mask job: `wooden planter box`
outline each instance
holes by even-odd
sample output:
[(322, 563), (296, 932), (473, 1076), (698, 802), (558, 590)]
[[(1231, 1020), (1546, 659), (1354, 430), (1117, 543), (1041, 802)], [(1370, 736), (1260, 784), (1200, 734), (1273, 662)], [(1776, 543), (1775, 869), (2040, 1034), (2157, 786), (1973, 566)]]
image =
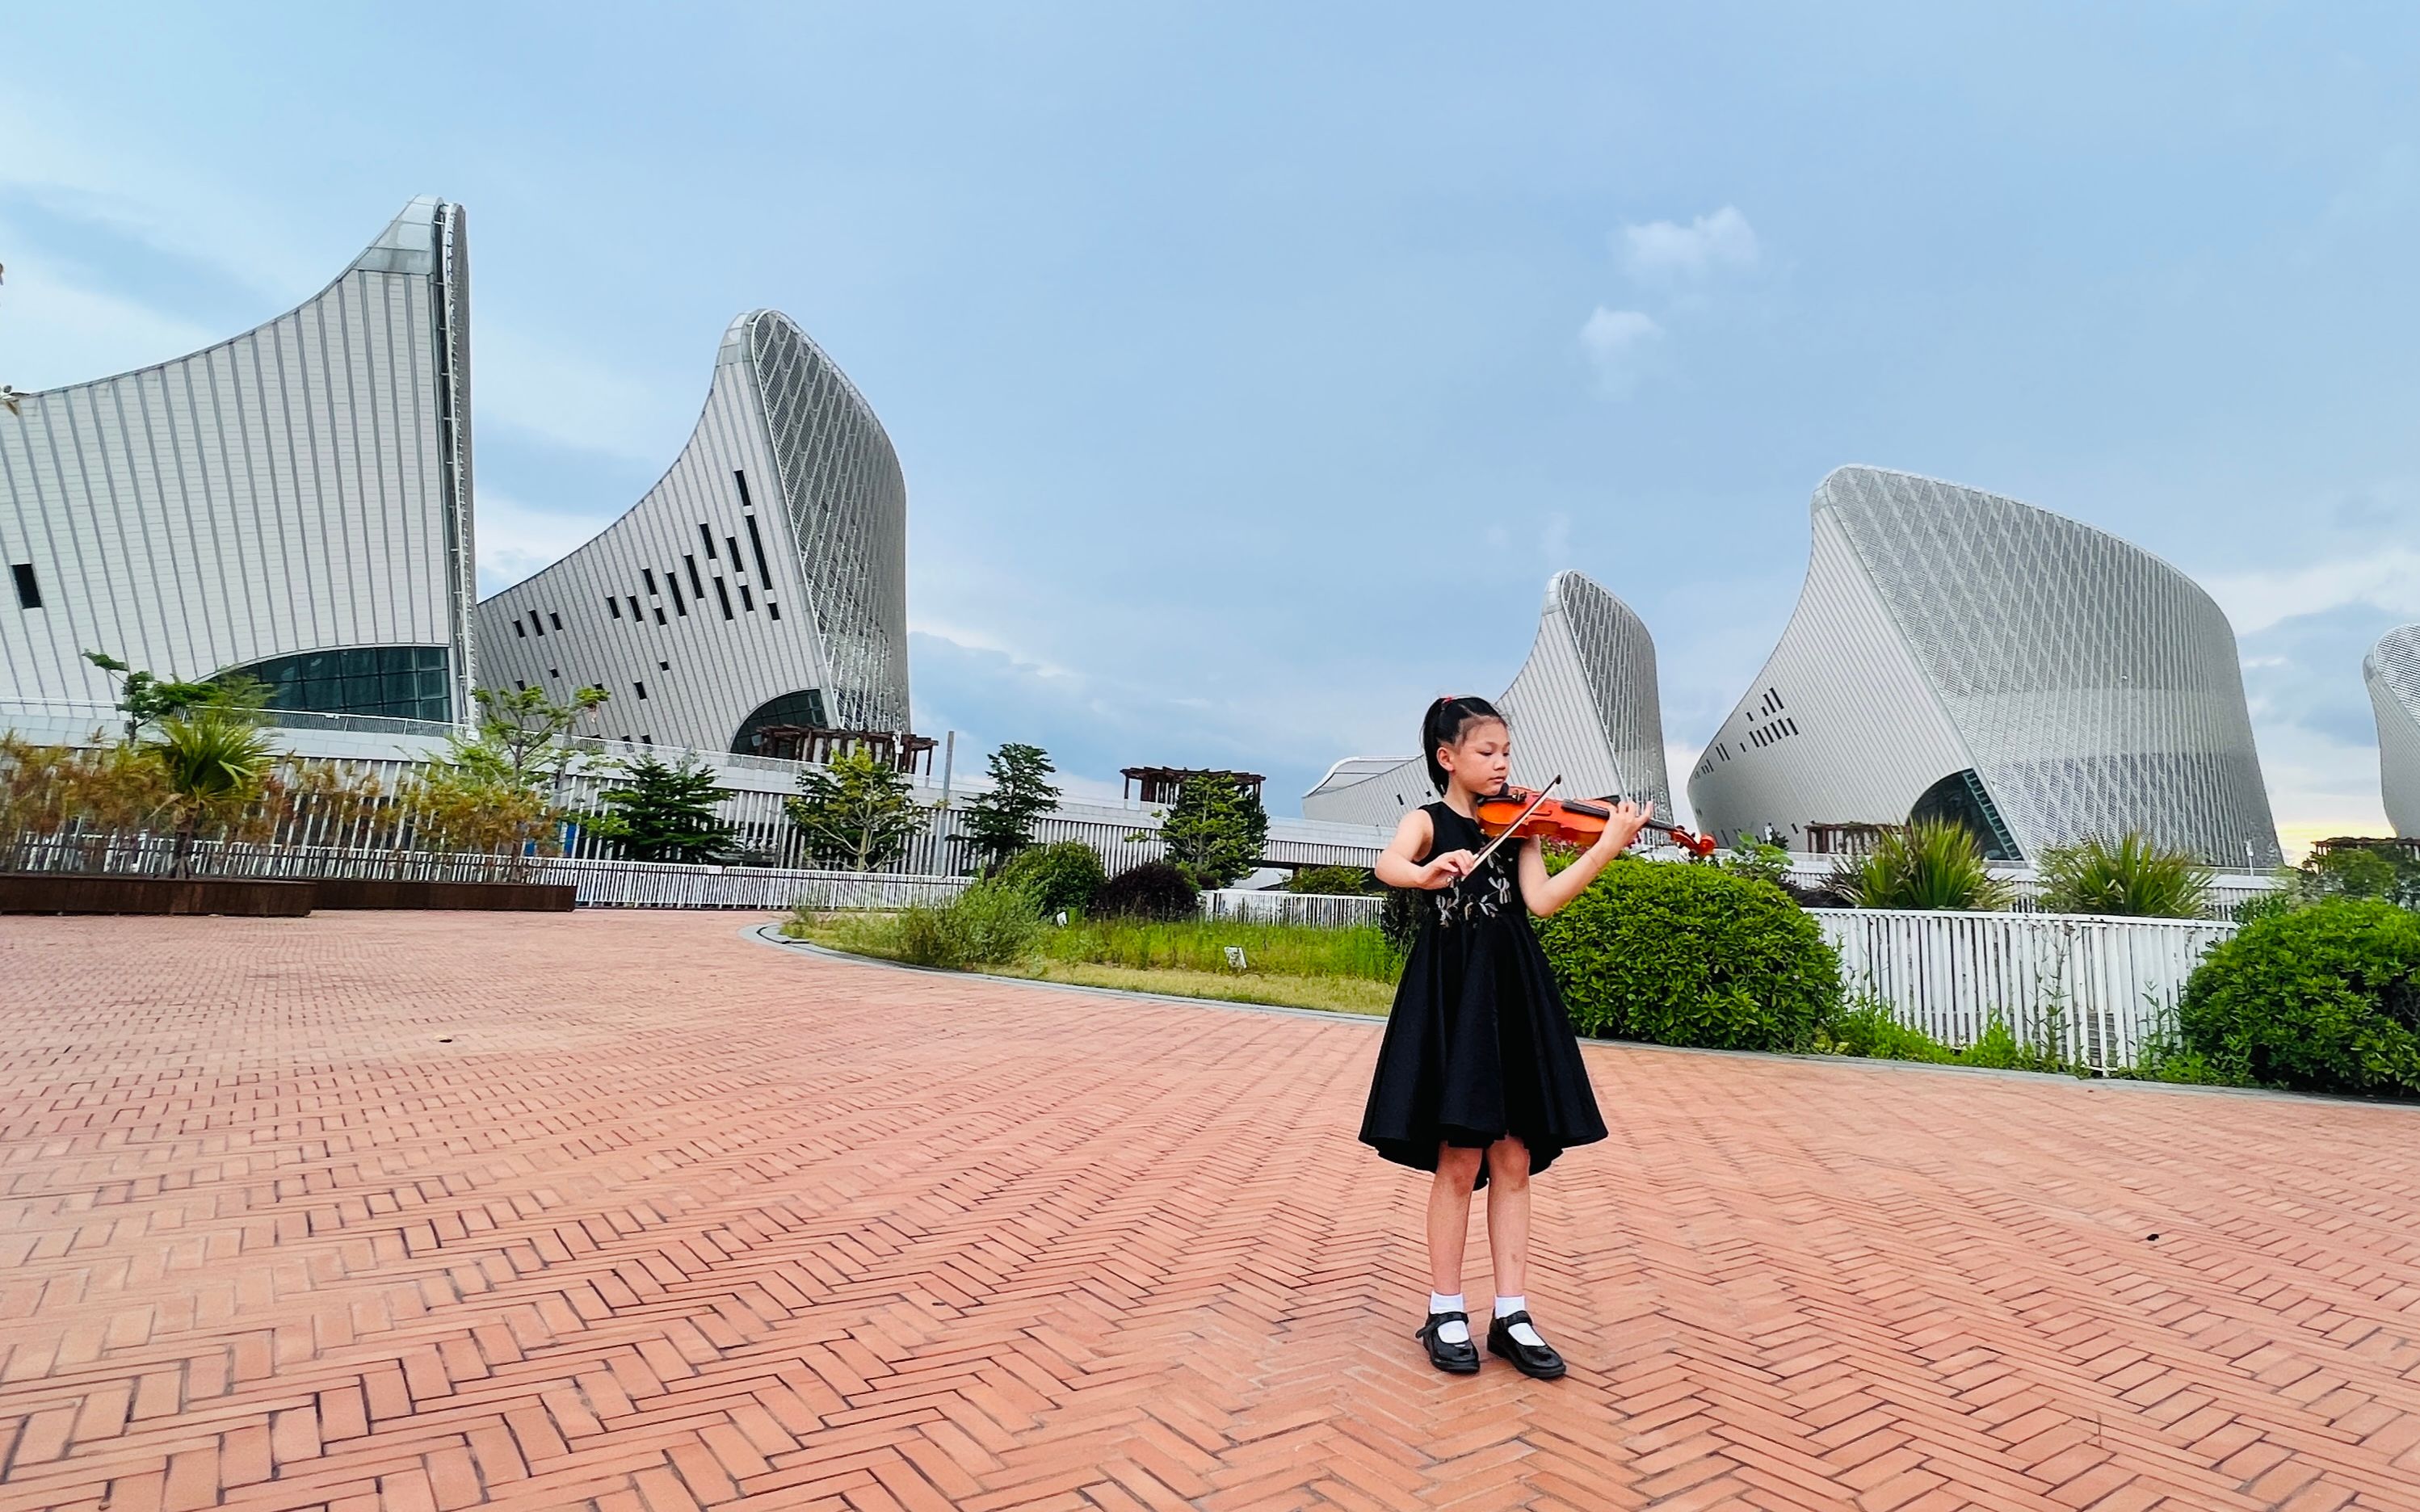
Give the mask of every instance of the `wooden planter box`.
[(572, 911), (577, 890), (574, 885), (352, 878), (317, 880), (317, 907), (333, 910), (373, 910)]
[(219, 915), (252, 917), (302, 917), (313, 911), (316, 887), (309, 882), (214, 878), (169, 878), (149, 876), (26, 872), (0, 874), (0, 914)]

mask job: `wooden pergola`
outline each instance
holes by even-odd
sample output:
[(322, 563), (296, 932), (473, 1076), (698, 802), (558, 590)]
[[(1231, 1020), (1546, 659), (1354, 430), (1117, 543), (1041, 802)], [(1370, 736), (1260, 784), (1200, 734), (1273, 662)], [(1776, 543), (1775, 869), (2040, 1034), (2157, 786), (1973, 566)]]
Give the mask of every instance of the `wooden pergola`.
[(931, 754), (939, 743), (933, 738), (906, 732), (837, 730), (794, 725), (768, 725), (758, 728), (759, 742), (754, 754), (823, 765), (838, 756), (862, 750), (903, 773), (931, 776)]
[(1259, 802), (1265, 779), (1260, 774), (1215, 769), (1194, 769), (1155, 766), (1135, 766), (1122, 769), (1125, 796), (1148, 804), (1174, 804), (1187, 779), (1205, 776), (1220, 776), (1233, 779), (1238, 788), (1249, 794), (1255, 801)]

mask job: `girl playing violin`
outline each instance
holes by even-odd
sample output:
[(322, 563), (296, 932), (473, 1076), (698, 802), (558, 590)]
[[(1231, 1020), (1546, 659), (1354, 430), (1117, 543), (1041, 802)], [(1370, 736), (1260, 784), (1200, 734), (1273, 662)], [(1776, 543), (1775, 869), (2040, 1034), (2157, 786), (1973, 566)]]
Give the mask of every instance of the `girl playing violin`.
[(1390, 1161), (1434, 1173), (1425, 1220), (1433, 1288), (1421, 1338), (1436, 1369), (1466, 1374), (1481, 1368), (1462, 1297), (1464, 1256), (1472, 1192), (1484, 1185), (1495, 1298), (1487, 1348), (1530, 1377), (1550, 1381), (1565, 1374), (1565, 1363), (1531, 1322), (1525, 1295), (1529, 1231), (1529, 1179), (1566, 1149), (1606, 1137), (1575, 1035), (1527, 915), (1550, 916), (1578, 894), (1635, 839), (1653, 811), (1626, 802), (1615, 806), (1602, 836), (1572, 865), (1550, 877), (1536, 841), (1508, 841), (1479, 865), (1485, 842), (1473, 804), (1507, 784), (1511, 733), (1503, 716), (1482, 699), (1449, 697), (1430, 705), (1421, 727), (1428, 774), (1442, 798), (1405, 814), (1374, 869), (1379, 882), (1431, 894), (1385, 1033), (1359, 1138)]

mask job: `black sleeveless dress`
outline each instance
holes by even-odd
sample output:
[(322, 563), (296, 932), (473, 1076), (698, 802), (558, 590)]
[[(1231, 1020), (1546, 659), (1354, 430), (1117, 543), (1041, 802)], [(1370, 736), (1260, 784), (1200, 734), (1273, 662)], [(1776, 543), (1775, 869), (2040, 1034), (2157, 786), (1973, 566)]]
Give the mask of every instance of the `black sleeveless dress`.
[[(1509, 1133), (1528, 1146), (1532, 1171), (1543, 1171), (1565, 1149), (1607, 1137), (1574, 1034), (1518, 887), (1516, 842), (1499, 849), (1480, 872), (1429, 896), (1420, 931), (1404, 970), (1386, 1030), (1359, 1137), (1390, 1162), (1435, 1171), (1440, 1144), (1482, 1149)], [(1476, 823), (1440, 801), (1424, 806), (1434, 828), (1430, 856), (1458, 848), (1478, 852), (1487, 841)]]

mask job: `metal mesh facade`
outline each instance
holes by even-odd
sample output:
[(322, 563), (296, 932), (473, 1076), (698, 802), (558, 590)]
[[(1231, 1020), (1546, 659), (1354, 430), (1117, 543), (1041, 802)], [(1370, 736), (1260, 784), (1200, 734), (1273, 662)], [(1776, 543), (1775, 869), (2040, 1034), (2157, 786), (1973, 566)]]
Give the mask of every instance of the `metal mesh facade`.
[(806, 581), (806, 595), (832, 672), (827, 702), (841, 728), (905, 730), (909, 719), (906, 654), (906, 486), (894, 452), (875, 413), (834, 363), (786, 317), (770, 315), (751, 321), (751, 344), (783, 501)]
[[(307, 653), (393, 647), (429, 647), (442, 656), (447, 717), (466, 712), (474, 669), (471, 635), (473, 557), (466, 233), (461, 207), (428, 197), (413, 201), (334, 282), (292, 312), (209, 348), (142, 370), (25, 397), (21, 418), (0, 411), (0, 547), (18, 592), (0, 600), (0, 698), (108, 703), (111, 684), (81, 653), (101, 649), (154, 672), (194, 678)], [(313, 696), (342, 697), (350, 684), (324, 679)]]
[(704, 411), (688, 445), (654, 488), (620, 518), (561, 562), (478, 604), (483, 682), (494, 687), (544, 687), (560, 699), (583, 685), (603, 686), (612, 696), (597, 733), (688, 748), (746, 750), (751, 717), (778, 701), (822, 706), (840, 728), (906, 731), (909, 720), (905, 602), (906, 486), (892, 449), (869, 406), (823, 352), (783, 315), (757, 310), (736, 318), (724, 336)]
[[(1512, 781), (1535, 787), (1559, 773), (1564, 779), (1561, 795), (1576, 797), (1618, 795), (1653, 799), (1660, 813), (1670, 810), (1653, 643), (1642, 621), (1616, 596), (1578, 572), (1565, 571), (1549, 580), (1537, 638), (1526, 663), (1497, 702), (1513, 730)], [(1306, 819), (1391, 826), (1404, 810), (1435, 798), (1420, 756), (1404, 760), (1355, 758), (1338, 764), (1302, 800)]]
[(1811, 823), (1900, 823), (1928, 788), (1965, 769), (2025, 857), (2049, 845), (2134, 829), (2223, 865), (2273, 866), (2281, 858), (2253, 740), (2233, 635), (2221, 610), (2195, 584), (2161, 560), (2104, 532), (2012, 500), (1904, 473), (1853, 466), (1827, 476), (1813, 499), (1816, 546), (1802, 603), (1760, 681), (1709, 744), (1689, 790), (1700, 822), (1727, 838), (1771, 828), (1790, 840)]
[(2390, 823), (2397, 836), (2420, 837), (2420, 624), (2389, 631), (2364, 659), (2364, 678), (2376, 718), (2380, 751), (2382, 801)]

